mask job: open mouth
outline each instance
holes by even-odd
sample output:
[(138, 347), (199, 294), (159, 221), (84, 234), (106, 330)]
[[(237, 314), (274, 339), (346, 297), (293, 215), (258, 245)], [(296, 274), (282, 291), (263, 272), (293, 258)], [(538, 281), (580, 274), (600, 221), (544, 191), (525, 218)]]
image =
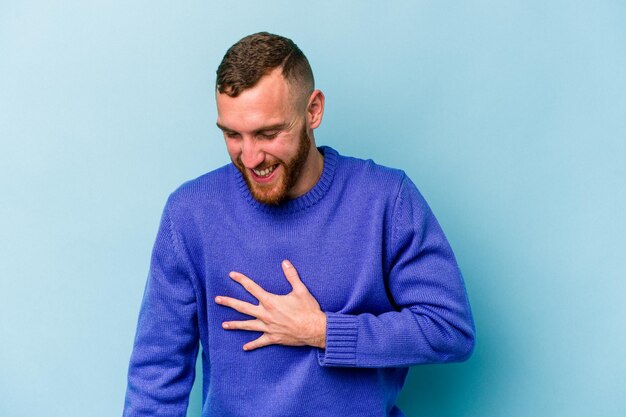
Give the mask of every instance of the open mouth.
[(258, 177), (262, 179), (265, 179), (270, 177), (271, 175), (279, 165), (278, 163), (267, 168), (259, 170), (255, 169), (252, 169), (253, 173)]

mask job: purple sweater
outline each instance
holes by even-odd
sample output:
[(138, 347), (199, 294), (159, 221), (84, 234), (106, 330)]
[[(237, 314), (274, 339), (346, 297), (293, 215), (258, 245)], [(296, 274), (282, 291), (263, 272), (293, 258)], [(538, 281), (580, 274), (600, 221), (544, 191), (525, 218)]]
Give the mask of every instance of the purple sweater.
[[(195, 363), (201, 342), (203, 374), (203, 417), (317, 416), (330, 417), (404, 416), (395, 403), (410, 365), (467, 360), (474, 347), (474, 325), (461, 274), (443, 231), (417, 188), (403, 172), (363, 160), (342, 156), (330, 147), (320, 147), (324, 157), (323, 173), (317, 184), (306, 194), (277, 207), (262, 205), (252, 198), (240, 173), (230, 164), (185, 183), (170, 195), (164, 210), (153, 251), (129, 367), (124, 416), (185, 416), (195, 372)], [(226, 295), (257, 304), (256, 300), (227, 275), (234, 270), (249, 276), (269, 292), (285, 295), (292, 290), (280, 267), (282, 259), (290, 259), (302, 280), (327, 316), (326, 349), (273, 345), (245, 352), (241, 346), (261, 335), (257, 332), (221, 329), (221, 322), (253, 318), (213, 302), (216, 295)]]

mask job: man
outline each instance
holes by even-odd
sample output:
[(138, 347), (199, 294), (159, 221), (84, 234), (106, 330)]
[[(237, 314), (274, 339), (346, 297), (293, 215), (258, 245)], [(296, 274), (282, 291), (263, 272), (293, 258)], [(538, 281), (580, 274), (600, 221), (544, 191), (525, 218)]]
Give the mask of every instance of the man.
[(232, 163), (182, 185), (170, 195), (164, 210), (153, 253), (129, 368), (124, 416), (185, 416), (199, 342), (203, 345), (203, 416), (403, 416), (395, 403), (410, 365), (466, 360), (474, 346), (474, 326), (461, 274), (445, 236), (421, 194), (403, 172), (338, 154), (332, 147), (316, 147), (313, 131), (322, 123), (325, 96), (315, 88), (308, 60), (291, 40), (265, 32), (245, 37), (229, 49), (217, 71), (216, 94), (218, 119)]

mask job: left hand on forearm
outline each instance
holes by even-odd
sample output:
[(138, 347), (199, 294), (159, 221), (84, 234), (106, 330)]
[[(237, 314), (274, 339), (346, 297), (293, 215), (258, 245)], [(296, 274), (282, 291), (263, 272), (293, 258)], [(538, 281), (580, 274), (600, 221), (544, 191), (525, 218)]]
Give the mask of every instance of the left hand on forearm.
[(325, 348), (326, 317), (319, 304), (301, 281), (297, 272), (289, 261), (283, 261), (282, 266), (284, 274), (292, 287), (292, 291), (285, 295), (278, 295), (267, 292), (252, 280), (241, 273), (232, 272), (228, 275), (241, 285), (260, 302), (256, 305), (229, 297), (219, 296), (214, 299), (217, 303), (234, 309), (244, 314), (256, 317), (256, 319), (243, 321), (229, 321), (222, 324), (223, 328), (229, 330), (246, 330), (264, 332), (261, 336), (255, 340), (244, 345), (243, 350), (251, 350), (273, 344), (296, 346), (308, 345)]

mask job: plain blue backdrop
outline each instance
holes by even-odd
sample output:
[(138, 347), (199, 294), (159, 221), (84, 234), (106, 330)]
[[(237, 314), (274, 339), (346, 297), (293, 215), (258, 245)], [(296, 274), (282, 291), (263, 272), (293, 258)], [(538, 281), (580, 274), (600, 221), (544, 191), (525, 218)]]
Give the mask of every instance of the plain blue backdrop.
[[(626, 4), (622, 1), (342, 1), (297, 2), (293, 1), (20, 1), (4, 0), (0, 8), (0, 416), (108, 417), (121, 414), (129, 359), (152, 246), (165, 199), (179, 184), (229, 162), (219, 130), (215, 127), (214, 72), (228, 46), (249, 33), (266, 30), (292, 37), (308, 56), (327, 101), (324, 123), (316, 133), (317, 141), (353, 155), (405, 170), (427, 198), (448, 236), (463, 271), (479, 334), (475, 354), (467, 363), (413, 367), (399, 403), (408, 416), (626, 416), (626, 318), (625, 170), (626, 144)], [(188, 416), (200, 416), (200, 388), (195, 384)]]

